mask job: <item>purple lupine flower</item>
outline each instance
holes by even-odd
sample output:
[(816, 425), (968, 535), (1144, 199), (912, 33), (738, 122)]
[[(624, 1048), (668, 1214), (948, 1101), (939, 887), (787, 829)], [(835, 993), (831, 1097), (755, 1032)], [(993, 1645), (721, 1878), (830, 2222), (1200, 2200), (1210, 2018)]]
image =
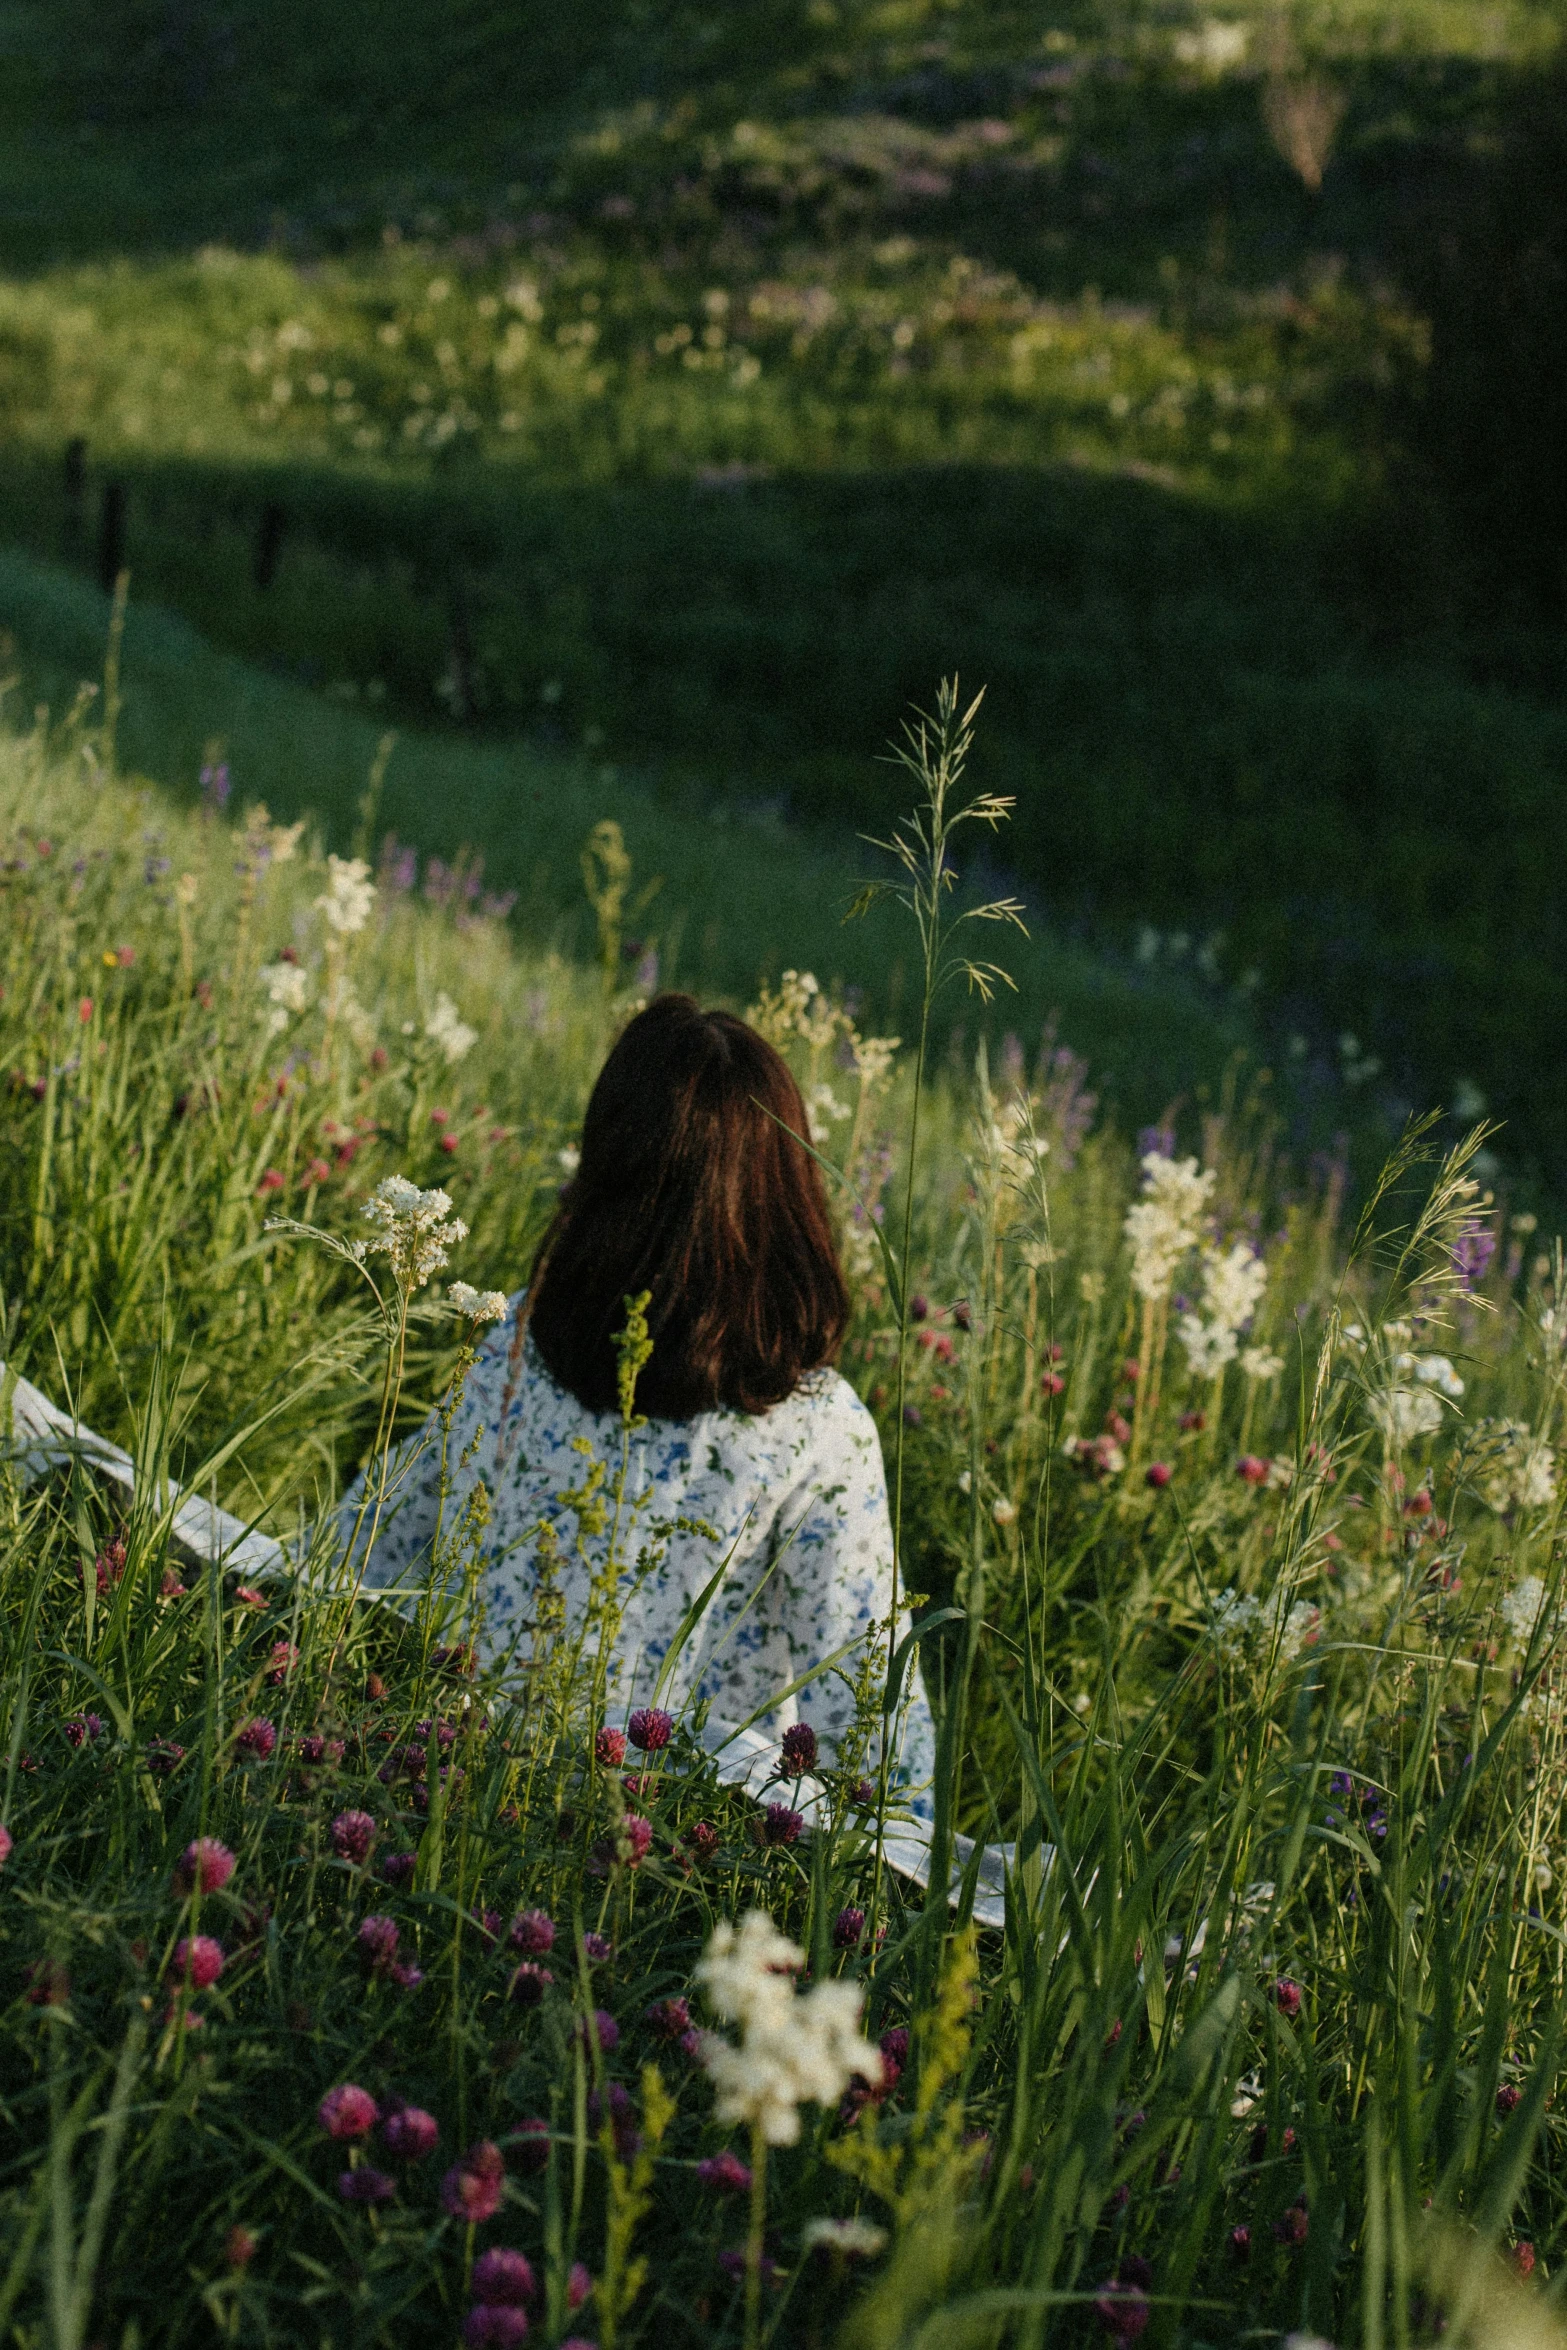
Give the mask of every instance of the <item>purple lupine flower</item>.
[(536, 2290), (534, 2271), (526, 2256), (510, 2247), (494, 2246), (485, 2250), (474, 2263), (470, 2287), (474, 2300), (485, 2304), (519, 2305), (534, 2298)]
[(1140, 1129), (1137, 1138), (1137, 1153), (1139, 1161), (1153, 1154), (1163, 1158), (1174, 1158), (1176, 1139), (1174, 1129), (1168, 1125), (1158, 1124)]
[(379, 2110), (373, 2097), (358, 2084), (346, 2083), (328, 2092), (318, 2108), (318, 2119), (323, 2130), (335, 2140), (355, 2140), (368, 2135), (379, 2119)]
[(509, 1935), (511, 1946), (520, 1953), (536, 1957), (550, 1953), (556, 1937), (556, 1925), (547, 1913), (537, 1908), (520, 1912), (513, 1920)]
[(816, 1732), (809, 1724), (801, 1722), (793, 1725), (785, 1732), (782, 1741), (782, 1756), (786, 1776), (798, 1777), (813, 1770), (818, 1758), (818, 1741)]
[(209, 811), (220, 814), (227, 806), (232, 788), (229, 770), (226, 762), (204, 764), (200, 771), (200, 788), (203, 800)]
[(367, 1858), (376, 1835), (376, 1823), (372, 1815), (362, 1810), (345, 1810), (332, 1820), (330, 1830), (331, 1843), (337, 1856), (355, 1865), (362, 1865)]
[(344, 2201), (377, 2207), (391, 2200), (396, 2192), (395, 2182), (387, 2173), (368, 2165), (363, 2165), (339, 2175), (337, 2186), (338, 2194)]
[(426, 2158), (438, 2144), (439, 2130), (434, 2117), (425, 2110), (410, 2106), (401, 2106), (386, 2116), (381, 2125), (382, 2138), (389, 2152), (400, 2160), (412, 2161)]
[(1498, 1238), (1493, 1228), (1481, 1219), (1467, 1219), (1460, 1228), (1451, 1252), (1452, 1262), (1463, 1289), (1468, 1290), (1484, 1277), (1496, 1252)]
[(661, 1708), (639, 1708), (630, 1715), (627, 1727), (630, 1742), (643, 1752), (657, 1752), (667, 1747), (674, 1728), (674, 1718)]

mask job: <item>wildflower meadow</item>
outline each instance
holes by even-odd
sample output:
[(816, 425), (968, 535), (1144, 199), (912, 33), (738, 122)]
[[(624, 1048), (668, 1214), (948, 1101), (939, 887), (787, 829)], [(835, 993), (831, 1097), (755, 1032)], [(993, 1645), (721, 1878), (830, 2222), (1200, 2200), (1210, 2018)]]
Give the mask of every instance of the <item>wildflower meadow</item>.
[[(360, 1464), (457, 1394), (483, 1332), (524, 1280), (602, 1053), (636, 1001), (635, 972), (531, 951), (472, 872), (423, 869), (382, 832), (372, 774), (347, 856), (208, 780), (186, 813), (117, 770), (112, 699), (0, 743), (0, 1412), (0, 2339), (41, 2350), (197, 2344), (916, 2345), (1551, 2344), (1567, 2218), (1559, 2172), (1564, 1752), (1560, 1463), (1567, 1301), (1561, 1244), (1475, 1172), (1484, 1130), (1443, 1151), (1416, 1119), (1370, 1187), (1331, 1157), (1293, 1163), (1261, 1090), (1119, 1132), (1068, 1039), (1009, 1031), (1005, 963), (1022, 914), (1007, 897), (954, 910), (951, 860), (1012, 814), (964, 773), (976, 715), (947, 687), (901, 742), (907, 815), (867, 859), (863, 919), (901, 924), (921, 987), (897, 1038), (796, 968), (749, 1008), (795, 1066), (837, 1203), (856, 1313), (842, 1363), (879, 1418), (915, 1631), (859, 1665), (853, 1732), (831, 1753), (802, 1727), (740, 1780), (689, 1712), (606, 1713), (599, 1660), (648, 1549), (629, 1526), (586, 1625), (567, 1625), (542, 1541), (532, 1619), (505, 1669), (485, 1662), (475, 1613), (483, 1493), (443, 1526), (432, 1594), (407, 1611), (360, 1585), (381, 1491), (374, 1466), (346, 1520), (335, 1506)], [(907, 1875), (878, 1735), (918, 1673), (939, 1718), (930, 1885)], [(584, 1537), (620, 1511), (645, 1338), (627, 1300), (619, 1453), (586, 1462), (573, 1506)], [(21, 1380), (134, 1459), (134, 1481), (103, 1475), (85, 1438), (40, 1444), (15, 1407)], [(181, 1533), (181, 1496), (217, 1504), (262, 1540), (256, 1573)], [(973, 1003), (961, 1055), (937, 1045), (954, 990)]]

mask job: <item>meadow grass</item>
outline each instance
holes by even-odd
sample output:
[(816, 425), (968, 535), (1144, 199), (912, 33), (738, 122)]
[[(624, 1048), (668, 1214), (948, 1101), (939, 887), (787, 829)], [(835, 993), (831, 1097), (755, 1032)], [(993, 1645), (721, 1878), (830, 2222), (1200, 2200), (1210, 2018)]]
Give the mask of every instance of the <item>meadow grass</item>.
[[(877, 1411), (900, 1496), (902, 1572), (930, 1615), (917, 1658), (942, 1719), (938, 1823), (1018, 1841), (1003, 1933), (881, 1871), (853, 1756), (823, 1756), (824, 1810), (809, 1840), (719, 1786), (690, 1721), (626, 1775), (599, 1743), (592, 1664), (540, 1600), (530, 1656), (504, 1679), (475, 1658), (471, 1603), (353, 1607), (318, 1542), (312, 1572), (252, 1590), (170, 1551), (167, 1474), (285, 1532), (330, 1503), (375, 1426), (387, 1325), (343, 1256), (266, 1226), (279, 1213), (347, 1240), (383, 1174), (446, 1185), (473, 1231), (446, 1278), (514, 1285), (625, 990), (512, 941), (479, 901), (418, 902), (383, 869), (375, 898), (270, 818), (156, 810), (87, 733), (10, 746), (0, 1061), (8, 1073), (0, 1199), (6, 1358), (139, 1456), (130, 1508), (78, 1463), (4, 1472), (0, 2083), (10, 2128), (0, 2175), (0, 2325), (18, 2345), (512, 2341), (597, 2341), (1192, 2345), (1308, 2334), (1347, 2345), (1549, 2342), (1564, 2223), (1559, 2184), (1562, 1256), (1528, 1217), (1502, 1221), (1467, 1171), (1479, 1135), (1438, 1163), (1413, 1132), (1374, 1191), (1348, 1201), (1341, 1165), (1291, 1166), (1264, 1100), (1228, 1100), (1134, 1146), (1097, 1116), (1081, 1063), (1057, 1044), (1033, 1067), (1014, 1045), (914, 1077), (836, 1000), (796, 977), (764, 992), (753, 1015), (795, 1062), (838, 1187), (857, 1312), (843, 1364)], [(814, 1981), (858, 1985), (883, 2077), (766, 2149), (715, 2123), (696, 1966), (717, 1925), (757, 1905), (793, 1935)], [(469, 1326), (442, 1283), (414, 1290), (404, 1422), (461, 1376)], [(927, 798), (902, 876), (932, 934), (945, 846)], [(449, 1535), (459, 1594), (478, 1528)]]
[[(1531, 5), (1185, 9), (963, 6), (612, 7), (586, 33), (533, 10), (474, 4), (435, 24), (402, 5), (325, 29), (294, 8), (231, 10), (220, 28), (165, 0), (112, 12), (14, 11), (0, 295), (0, 530), (36, 558), (91, 571), (105, 484), (122, 483), (138, 595), (191, 617), (212, 640), (363, 711), (612, 761), (669, 802), (884, 826), (889, 804), (862, 752), (945, 667), (991, 687), (983, 772), (1021, 800), (1009, 858), (1055, 920), (1117, 945), (1223, 934), (1229, 979), (1257, 972), (1277, 1044), (1327, 1058), (1352, 1033), (1397, 1102), (1483, 1092), (1506, 1123), (1509, 1159), (1558, 1184), (1564, 1138), (1548, 1043), (1561, 1025), (1559, 893), (1532, 845), (1565, 759), (1549, 409), (1497, 324), (1462, 311), (1460, 382), (1428, 256), (1459, 244), (1476, 286), (1502, 282), (1514, 249), (1465, 246), (1491, 157), (1550, 96), (1560, 13)], [(1504, 529), (1466, 506), (1491, 416), (1514, 473)], [(1464, 445), (1445, 477), (1423, 439), (1455, 405)], [(489, 854), (494, 799), (477, 786), (459, 828)], [(1523, 213), (1549, 251), (1548, 157)], [(86, 441), (85, 491), (65, 495), (64, 450)], [(256, 584), (269, 507), (281, 518), (268, 585)]]

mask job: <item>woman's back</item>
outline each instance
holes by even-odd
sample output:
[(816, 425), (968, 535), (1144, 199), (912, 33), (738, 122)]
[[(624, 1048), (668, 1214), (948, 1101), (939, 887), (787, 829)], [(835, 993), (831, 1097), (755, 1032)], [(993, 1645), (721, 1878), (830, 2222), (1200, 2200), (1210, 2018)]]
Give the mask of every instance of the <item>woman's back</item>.
[[(648, 1419), (629, 1433), (617, 1600), (620, 1621), (606, 1664), (606, 1699), (613, 1709), (651, 1703), (681, 1624), (721, 1565), (726, 1569), (660, 1694), (670, 1711), (697, 1697), (730, 1725), (752, 1720), (772, 1736), (804, 1720), (833, 1754), (856, 1719), (851, 1681), (883, 1643), (891, 1588), (891, 1537), (880, 1443), (872, 1416), (836, 1370), (811, 1371), (788, 1397), (757, 1414), (716, 1407), (686, 1419)], [(433, 1441), (397, 1487), (379, 1525), (366, 1582), (425, 1584), (438, 1517), (449, 1540), (476, 1481), (483, 1481), (489, 1512), (480, 1547), (486, 1649), (494, 1657), (526, 1656), (532, 1645), (543, 1540), (570, 1628), (589, 1621), (592, 1584), (607, 1560), (612, 1529), (583, 1534), (584, 1515), (568, 1497), (583, 1491), (595, 1460), (616, 1475), (624, 1437), (618, 1414), (589, 1409), (552, 1378), (530, 1339), (517, 1346), (518, 1298), (473, 1365), (446, 1444), (451, 1486), (440, 1507), (441, 1453)], [(931, 1765), (924, 1701), (903, 1740), (903, 1777), (922, 1783)], [(345, 1504), (345, 1532), (363, 1487)]]

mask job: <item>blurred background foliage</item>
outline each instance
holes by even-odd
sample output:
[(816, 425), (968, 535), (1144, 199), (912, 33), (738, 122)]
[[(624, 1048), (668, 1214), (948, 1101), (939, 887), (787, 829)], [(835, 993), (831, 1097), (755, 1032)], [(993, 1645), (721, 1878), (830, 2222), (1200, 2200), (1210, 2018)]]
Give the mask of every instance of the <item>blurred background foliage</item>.
[(1555, 1064), (1567, 997), (1554, 817), (1566, 768), (1567, 190), (1561, 0), (1314, 0), (1205, 9), (1158, 0), (754, 0), (743, 9), (625, 0), (586, 13), (515, 4), (299, 6), (54, 3), (7, 10), (0, 185), (0, 606), (23, 696), (61, 699), (96, 663), (99, 576), (128, 561), (135, 592), (202, 633), (130, 635), (125, 745), (156, 776), (187, 789), (214, 742), (234, 741), (278, 813), (313, 807), (344, 846), (379, 728), (402, 729), (385, 808), (401, 837), (445, 857), (466, 842), (541, 921), (575, 898), (581, 833), (606, 812), (667, 884), (657, 912), (666, 972), (741, 996), (784, 961), (823, 960), (894, 1019), (904, 978), (875, 936), (834, 945), (831, 898), (855, 829), (884, 825), (897, 783), (867, 757), (941, 671), (988, 684), (981, 777), (1019, 798), (1007, 852), (1043, 943), (1024, 971), (1023, 1025), (1052, 1011), (1134, 1116), (1217, 1074), (1238, 1043), (1283, 1070), (1303, 1140), (1430, 1101), (1498, 1114), (1512, 1172), (1560, 1196), (1567, 1129)]

